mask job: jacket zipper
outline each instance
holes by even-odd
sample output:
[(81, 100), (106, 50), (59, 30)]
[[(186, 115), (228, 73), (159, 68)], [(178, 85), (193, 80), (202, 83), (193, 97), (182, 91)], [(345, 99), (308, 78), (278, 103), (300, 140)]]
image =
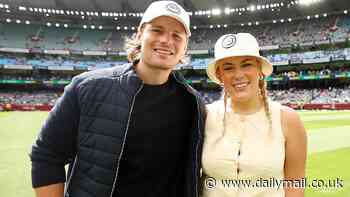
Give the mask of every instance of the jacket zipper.
[(117, 167), (114, 179), (113, 186), (111, 192), (110, 197), (113, 197), (114, 192), (116, 184), (119, 169), (120, 161), (122, 156), (125, 143), (127, 134), (129, 127), (131, 116), (134, 106), (136, 97), (142, 89), (144, 85), (143, 82), (142, 84), (138, 90), (137, 91), (133, 98), (131, 108), (129, 114), (126, 130), (125, 132), (123, 141), (121, 151), (118, 158), (117, 163)]
[[(197, 175), (198, 168), (197, 164), (198, 160), (198, 151), (199, 145), (198, 138), (196, 144), (195, 162), (195, 172), (194, 176), (195, 180), (195, 197), (198, 197), (198, 179), (197, 181), (198, 173)], [(198, 113), (197, 123), (198, 137), (200, 137), (200, 131), (199, 133), (200, 128), (200, 124), (199, 121), (200, 117), (200, 113), (199, 104), (197, 96), (190, 91), (187, 91), (191, 94), (196, 98), (197, 109)], [(173, 74), (175, 80), (181, 84), (187, 89), (187, 85), (185, 84), (177, 78), (175, 74)]]
[(69, 176), (65, 185), (64, 192), (64, 196), (69, 196), (68, 190), (70, 185), (71, 180), (76, 167), (77, 159), (78, 155), (76, 155), (74, 159), (73, 165), (70, 171), (70, 172)]

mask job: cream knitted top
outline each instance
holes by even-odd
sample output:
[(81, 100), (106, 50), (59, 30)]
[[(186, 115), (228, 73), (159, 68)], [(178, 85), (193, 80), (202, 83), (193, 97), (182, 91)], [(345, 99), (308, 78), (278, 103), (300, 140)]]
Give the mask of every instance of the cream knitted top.
[(245, 115), (234, 113), (229, 105), (227, 107), (225, 129), (223, 121), (224, 115), (224, 106), (223, 101), (218, 101), (208, 105), (208, 112), (206, 124), (202, 158), (203, 170), (203, 174), (206, 178), (204, 182), (203, 197), (280, 197), (284, 196), (283, 186), (278, 187), (278, 182), (283, 179), (284, 173), (285, 145), (285, 141), (281, 125), (281, 105), (275, 102), (269, 101), (272, 120), (272, 130), (269, 129), (269, 122), (265, 114), (264, 108), (262, 108), (256, 113)]

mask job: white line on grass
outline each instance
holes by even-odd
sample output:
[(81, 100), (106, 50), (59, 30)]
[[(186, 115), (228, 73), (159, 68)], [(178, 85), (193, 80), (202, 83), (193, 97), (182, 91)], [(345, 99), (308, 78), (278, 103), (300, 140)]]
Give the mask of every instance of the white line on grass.
[(338, 127), (325, 128), (317, 129), (313, 129), (316, 131), (308, 132), (308, 152), (311, 153), (328, 151), (337, 149), (341, 148), (350, 147), (350, 126), (342, 126)]

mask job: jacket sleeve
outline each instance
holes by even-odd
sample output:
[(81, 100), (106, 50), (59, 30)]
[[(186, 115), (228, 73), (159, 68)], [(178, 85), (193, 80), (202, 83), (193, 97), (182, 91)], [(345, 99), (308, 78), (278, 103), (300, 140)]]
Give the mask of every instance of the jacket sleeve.
[(66, 86), (63, 94), (57, 101), (55, 105), (49, 114), (37, 138), (32, 147), (30, 157), (32, 164), (32, 185), (34, 188), (52, 184), (65, 182), (65, 165), (73, 161), (76, 154), (77, 135), (80, 113), (78, 94), (78, 78), (73, 78), (72, 82), (67, 86)]

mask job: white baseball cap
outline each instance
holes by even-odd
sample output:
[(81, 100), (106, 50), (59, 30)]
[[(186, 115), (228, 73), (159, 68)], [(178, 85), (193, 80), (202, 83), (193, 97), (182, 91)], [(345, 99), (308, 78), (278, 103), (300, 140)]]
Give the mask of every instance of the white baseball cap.
[(207, 68), (207, 74), (210, 79), (216, 83), (222, 84), (220, 80), (217, 78), (216, 74), (217, 64), (216, 66), (217, 61), (227, 58), (233, 57), (246, 56), (250, 56), (258, 58), (261, 62), (262, 72), (265, 76), (269, 76), (273, 71), (273, 67), (269, 60), (263, 57), (259, 53), (259, 46), (256, 38), (252, 35), (248, 33), (239, 33), (237, 34), (227, 34), (220, 37), (215, 44), (214, 55), (215, 56), (214, 61), (209, 64)]
[(141, 21), (139, 25), (139, 28), (145, 23), (151, 22), (154, 19), (161, 16), (168, 16), (173, 18), (180, 22), (184, 27), (188, 38), (191, 34), (190, 29), (190, 21), (188, 13), (177, 3), (173, 1), (156, 1), (151, 3), (144, 13)]

